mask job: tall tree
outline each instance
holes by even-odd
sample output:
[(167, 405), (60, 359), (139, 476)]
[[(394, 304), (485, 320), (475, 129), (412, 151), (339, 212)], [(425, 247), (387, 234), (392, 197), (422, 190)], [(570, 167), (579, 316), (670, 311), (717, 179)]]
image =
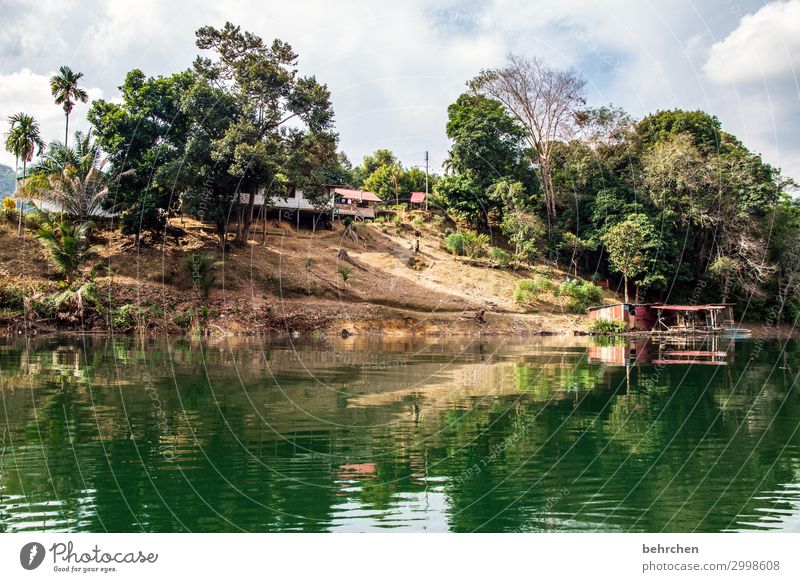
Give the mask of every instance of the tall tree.
[(608, 259), (611, 267), (623, 275), (625, 304), (629, 302), (628, 287), (629, 279), (643, 274), (648, 266), (648, 252), (657, 244), (656, 233), (652, 224), (645, 214), (632, 214), (625, 220), (609, 228), (602, 237), (603, 243), (608, 253)]
[(544, 189), (548, 226), (551, 232), (557, 218), (556, 199), (552, 176), (551, 161), (554, 146), (560, 141), (568, 140), (574, 132), (577, 110), (585, 103), (583, 95), (585, 82), (575, 70), (561, 70), (550, 67), (538, 58), (526, 58), (510, 55), (506, 66), (500, 68), (485, 70), (467, 84), (472, 90), (500, 101), (506, 109), (525, 129), (525, 137), (535, 157)]
[(113, 187), (105, 202), (106, 208), (113, 208), (119, 213), (122, 232), (127, 235), (134, 235), (138, 245), (142, 232), (163, 233), (168, 213), (177, 206), (179, 191), (174, 161), (181, 159), (189, 137), (191, 118), (184, 108), (183, 102), (187, 93), (197, 81), (196, 76), (190, 72), (177, 73), (168, 77), (146, 77), (141, 70), (129, 71), (120, 89), (122, 98), (120, 103), (95, 100), (87, 114), (99, 144), (108, 156)]
[(84, 74), (79, 72), (74, 72), (67, 66), (61, 66), (58, 74), (51, 77), (50, 82), (51, 92), (57, 105), (61, 105), (65, 114), (65, 136), (64, 145), (66, 146), (68, 142), (69, 128), (69, 117), (76, 102), (81, 102), (86, 103), (88, 100), (88, 94), (84, 89), (79, 87), (78, 83)]
[(513, 182), (522, 188), (514, 191), (529, 199), (537, 189), (536, 181), (523, 162), (523, 144), (524, 128), (507, 113), (499, 101), (479, 95), (464, 93), (448, 107), (447, 135), (453, 142), (444, 166), (458, 176), (448, 176), (440, 182), (436, 190), (451, 211), (476, 227), (486, 227), (489, 222), (489, 216), (498, 213), (504, 202), (498, 194), (509, 189), (499, 185)]
[[(15, 155), (16, 160), (22, 160), (23, 166), (23, 184), (27, 176), (27, 165), (33, 158), (35, 153), (40, 156), (45, 146), (44, 140), (42, 139), (38, 122), (30, 115), (21, 112), (9, 117), (10, 129), (5, 144), (6, 150)], [(25, 201), (21, 201), (22, 207), (19, 214), (18, 235), (21, 236), (22, 222), (22, 217)]]
[(241, 245), (248, 239), (256, 194), (260, 192), (267, 194), (289, 152), (287, 147), (298, 131), (308, 133), (320, 147), (334, 145), (330, 152), (335, 158), (335, 135), (332, 131), (334, 118), (328, 89), (313, 77), (300, 77), (296, 68), (298, 56), (288, 43), (276, 39), (269, 45), (259, 37), (228, 22), (221, 28), (203, 27), (196, 32), (198, 49), (212, 51), (214, 58), (198, 56), (194, 64), (195, 71), (210, 83), (234, 96), (241, 108), (239, 116), (228, 128), (224, 136), (213, 144), (215, 158), (226, 165), (229, 173), (238, 179), (237, 193), (247, 194), (237, 240)]

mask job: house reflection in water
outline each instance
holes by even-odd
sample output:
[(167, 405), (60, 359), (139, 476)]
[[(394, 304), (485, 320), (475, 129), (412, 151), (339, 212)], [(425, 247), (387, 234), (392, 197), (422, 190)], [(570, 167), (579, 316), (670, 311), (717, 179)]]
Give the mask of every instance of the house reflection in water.
[(589, 363), (598, 363), (613, 366), (629, 366), (641, 364), (666, 365), (726, 365), (734, 359), (735, 343), (733, 338), (717, 336), (709, 336), (701, 338), (688, 336), (690, 337), (670, 337), (614, 338), (609, 345), (593, 345), (589, 347), (588, 356)]

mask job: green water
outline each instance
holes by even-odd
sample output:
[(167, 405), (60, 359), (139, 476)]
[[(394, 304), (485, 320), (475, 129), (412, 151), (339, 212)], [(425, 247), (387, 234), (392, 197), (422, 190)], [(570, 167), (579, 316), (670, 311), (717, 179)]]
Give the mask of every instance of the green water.
[(524, 341), (468, 340), (384, 342), (364, 339), (269, 342), (255, 339), (210, 341), (61, 338), (1, 341), (0, 351), (0, 531), (498, 531), (718, 531), (765, 530), (800, 531), (800, 399), (794, 383), (800, 370), (800, 347), (796, 342), (748, 341), (661, 345), (650, 341), (596, 344), (588, 338), (548, 337)]

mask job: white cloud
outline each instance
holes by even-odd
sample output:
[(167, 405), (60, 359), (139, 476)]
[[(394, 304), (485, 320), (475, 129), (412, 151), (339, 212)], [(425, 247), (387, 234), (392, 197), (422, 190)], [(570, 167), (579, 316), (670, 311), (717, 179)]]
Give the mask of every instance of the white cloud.
[[(33, 73), (29, 68), (8, 74), (0, 74), (0, 111), (5, 118), (19, 112), (23, 112), (33, 116), (39, 123), (43, 138), (47, 141), (58, 139), (63, 141), (64, 133), (64, 116), (63, 109), (55, 104), (50, 91), (49, 80), (54, 73), (42, 74)], [(86, 130), (88, 126), (85, 117), (89, 104), (77, 103), (70, 117), (70, 133), (77, 129)], [(14, 167), (14, 157), (3, 149), (0, 153), (0, 163)], [(91, 100), (101, 98), (103, 94), (102, 89), (91, 87), (87, 89)], [(2, 135), (4, 136), (7, 126), (6, 119), (0, 119)]]
[[(541, 57), (556, 65), (577, 67), (588, 79), (588, 99), (593, 106), (613, 102), (639, 116), (664, 108), (702, 109), (719, 115), (724, 127), (795, 176), (800, 176), (800, 138), (788, 134), (798, 113), (797, 87), (774, 83), (758, 89), (710, 81), (744, 52), (778, 61), (770, 75), (785, 71), (789, 57), (799, 53), (797, 32), (788, 32), (800, 22), (794, 11), (800, 0), (763, 6), (763, 0), (740, 0), (721, 9), (691, 0), (675, 0), (667, 6), (649, 2), (579, 0), (557, 3), (538, 0), (412, 0), (388, 3), (353, 0), (297, 0), (285, 3), (244, 0), (181, 2), (143, 1), (135, 5), (109, 0), (95, 0), (92, 11), (76, 11), (55, 0), (32, 4), (23, 0), (2, 0), (4, 35), (0, 35), (0, 133), (4, 117), (21, 109), (38, 116), (47, 139), (63, 139), (63, 116), (50, 97), (46, 81), (50, 73), (64, 63), (85, 73), (84, 83), (114, 100), (126, 72), (135, 67), (150, 75), (166, 74), (188, 68), (196, 54), (194, 31), (203, 24), (221, 26), (227, 19), (269, 40), (278, 37), (290, 43), (300, 55), (301, 74), (314, 74), (331, 89), (341, 147), (355, 163), (378, 147), (391, 147), (407, 165), (420, 164), (427, 149), (435, 167), (443, 161), (449, 145), (445, 133), (447, 107), (465, 88), (465, 82), (483, 68), (499, 65), (509, 51)], [(775, 46), (757, 44), (737, 53), (742, 29), (772, 30), (762, 42), (782, 43), (785, 58), (775, 56)], [(70, 123), (85, 127), (85, 106), (78, 106)], [(0, 162), (8, 163), (8, 156), (0, 152)], [(779, 22), (772, 29), (761, 21)]]
[(790, 0), (786, 2), (774, 2), (767, 4), (753, 14), (745, 15), (741, 20), (737, 28), (721, 41), (712, 45), (708, 59), (703, 68), (709, 79), (715, 82), (725, 82), (744, 83), (767, 80), (788, 75), (794, 77), (800, 65), (800, 0)]

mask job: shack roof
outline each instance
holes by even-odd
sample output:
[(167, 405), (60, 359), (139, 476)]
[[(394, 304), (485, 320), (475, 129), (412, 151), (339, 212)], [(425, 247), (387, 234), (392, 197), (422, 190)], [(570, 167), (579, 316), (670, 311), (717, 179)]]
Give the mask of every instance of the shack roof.
[(356, 190), (337, 187), (334, 188), (334, 192), (344, 197), (364, 201), (382, 202), (381, 198), (372, 192), (368, 191)]
[(427, 194), (424, 192), (411, 192), (410, 202), (413, 203), (423, 203)]
[(619, 306), (627, 306), (631, 307), (644, 306), (648, 306), (653, 304), (645, 303), (614, 303), (616, 304), (601, 305), (588, 307), (586, 311), (591, 311), (611, 308)]
[(653, 305), (652, 308), (657, 310), (678, 311), (697, 311), (720, 310), (725, 308), (729, 305), (723, 304), (708, 304), (704, 305)]

